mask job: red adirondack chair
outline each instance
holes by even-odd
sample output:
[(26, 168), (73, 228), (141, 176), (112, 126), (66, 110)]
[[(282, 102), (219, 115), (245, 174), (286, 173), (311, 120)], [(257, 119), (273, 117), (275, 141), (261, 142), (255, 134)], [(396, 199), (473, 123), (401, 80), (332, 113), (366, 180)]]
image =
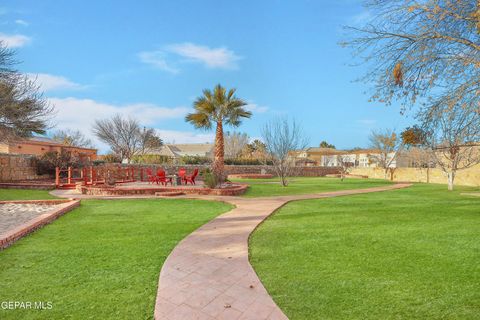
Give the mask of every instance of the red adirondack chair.
[(179, 176), (181, 181), (184, 182), (186, 174), (186, 169), (182, 168), (180, 168), (178, 172), (178, 176)]
[(172, 186), (173, 185), (172, 178), (170, 177), (166, 177), (166, 174), (164, 170), (162, 169), (158, 169), (157, 172), (157, 185), (160, 181), (161, 184), (166, 186), (169, 182)]
[(195, 169), (194, 170), (193, 174), (189, 176), (185, 175), (184, 180), (186, 185), (187, 184), (190, 182), (193, 185), (197, 184), (195, 183), (195, 179), (198, 174), (199, 170), (197, 168)]
[(149, 168), (146, 169), (147, 179), (148, 183), (152, 183), (152, 184), (156, 182), (158, 184), (157, 180), (157, 176), (153, 174), (152, 170)]

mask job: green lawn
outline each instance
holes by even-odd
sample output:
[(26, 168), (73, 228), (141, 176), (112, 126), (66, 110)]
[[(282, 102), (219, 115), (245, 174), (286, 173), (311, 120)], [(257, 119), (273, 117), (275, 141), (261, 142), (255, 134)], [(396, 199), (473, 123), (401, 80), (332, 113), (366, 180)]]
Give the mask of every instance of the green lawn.
[(152, 319), (159, 273), (164, 260), (178, 242), (197, 228), (221, 213), (230, 210), (231, 206), (223, 203), (194, 200), (170, 199), (154, 199), (152, 200), (98, 200), (82, 201), (81, 207), (69, 213), (31, 235), (19, 241), (11, 247), (0, 252), (0, 302), (6, 301), (33, 302), (51, 302), (54, 307), (50, 310), (5, 310), (0, 307), (0, 319)]
[(54, 199), (55, 197), (49, 194), (49, 191), (45, 190), (39, 190), (31, 189), (33, 190), (17, 189), (0, 189), (0, 201), (7, 200), (37, 200)]
[(281, 186), (278, 178), (266, 179), (235, 179), (231, 181), (246, 183), (250, 185), (247, 191), (244, 195), (246, 197), (259, 197), (274, 196), (291, 195), (315, 193), (350, 189), (367, 188), (380, 186), (390, 184), (389, 181), (374, 179), (359, 179), (349, 178), (342, 181), (338, 178), (318, 177), (292, 177), (288, 186), (286, 187)]
[(282, 208), (262, 225), (252, 236), (250, 242), (251, 262), (271, 295), (290, 319), (480, 319), (480, 198), (458, 195), (463, 191), (472, 191), (474, 188), (461, 188), (449, 193), (444, 185), (416, 185), (408, 189), (335, 198), (293, 202)]

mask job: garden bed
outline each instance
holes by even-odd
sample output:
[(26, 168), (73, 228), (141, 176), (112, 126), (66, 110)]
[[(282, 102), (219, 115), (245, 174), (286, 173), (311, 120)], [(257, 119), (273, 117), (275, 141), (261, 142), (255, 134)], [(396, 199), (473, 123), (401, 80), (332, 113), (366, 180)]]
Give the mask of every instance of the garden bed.
[(144, 195), (155, 195), (158, 193), (182, 193), (187, 194), (208, 195), (231, 196), (237, 196), (243, 194), (249, 186), (245, 184), (233, 184), (220, 188), (210, 188), (199, 186), (194, 186), (148, 187), (149, 186), (141, 187), (130, 186), (114, 187), (109, 187), (104, 185), (86, 186), (81, 186), (81, 193), (86, 195), (101, 196), (121, 196)]

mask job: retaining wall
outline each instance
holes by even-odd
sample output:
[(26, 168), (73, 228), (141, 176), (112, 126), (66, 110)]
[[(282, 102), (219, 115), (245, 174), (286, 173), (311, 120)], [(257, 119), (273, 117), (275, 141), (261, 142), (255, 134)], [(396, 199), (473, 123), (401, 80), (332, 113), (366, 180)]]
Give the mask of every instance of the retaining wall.
[[(393, 181), (402, 181), (417, 182), (432, 183), (447, 184), (447, 176), (440, 168), (396, 168), (393, 174)], [(473, 186), (480, 187), (480, 165), (477, 165), (468, 169), (457, 171), (455, 182), (456, 185)], [(380, 168), (353, 168), (350, 172), (351, 174), (364, 175), (373, 178), (384, 179), (384, 170)], [(388, 174), (388, 178), (390, 179), (390, 174)]]
[[(145, 169), (150, 168), (155, 171), (159, 168), (163, 168), (168, 174), (175, 174), (180, 168), (184, 168), (187, 170), (187, 174), (191, 174), (196, 167), (201, 171), (211, 166), (207, 165), (151, 165), (129, 164), (131, 165), (123, 164), (104, 164), (99, 168), (111, 168), (109, 169), (135, 167), (135, 179), (140, 181), (140, 176), (141, 168)], [(275, 170), (272, 166), (260, 165), (225, 165), (225, 172), (227, 175), (242, 174), (257, 174), (264, 173), (276, 176)], [(325, 176), (329, 174), (338, 174), (340, 170), (336, 167), (305, 166), (306, 167), (296, 167), (294, 171), (294, 176), (316, 177)], [(115, 178), (121, 178), (120, 176)]]
[(36, 174), (36, 168), (35, 157), (30, 155), (24, 155), (10, 154), (0, 153), (0, 181), (13, 181), (32, 180), (45, 178), (45, 176), (40, 176)]

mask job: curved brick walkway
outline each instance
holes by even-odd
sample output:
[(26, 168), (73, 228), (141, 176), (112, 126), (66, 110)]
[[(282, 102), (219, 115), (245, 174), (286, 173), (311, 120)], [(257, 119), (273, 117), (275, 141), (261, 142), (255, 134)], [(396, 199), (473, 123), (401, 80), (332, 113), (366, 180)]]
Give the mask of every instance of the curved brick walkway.
[(397, 184), (390, 186), (304, 195), (258, 198), (220, 197), (204, 196), (195, 198), (223, 201), (234, 204), (236, 208), (220, 216), (199, 228), (180, 242), (167, 258), (161, 270), (155, 308), (155, 319), (181, 320), (198, 319), (288, 319), (274, 302), (258, 278), (248, 259), (248, 238), (252, 231), (266, 218), (277, 209), (289, 201), (331, 197), (392, 190), (410, 186), (410, 184)]

